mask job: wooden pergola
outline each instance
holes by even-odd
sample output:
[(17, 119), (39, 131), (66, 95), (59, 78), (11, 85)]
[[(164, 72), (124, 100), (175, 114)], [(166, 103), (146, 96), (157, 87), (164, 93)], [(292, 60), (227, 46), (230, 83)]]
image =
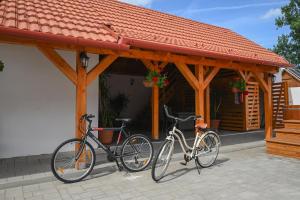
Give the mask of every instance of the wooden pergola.
[[(87, 87), (119, 57), (137, 59), (142, 61), (147, 68), (154, 70), (158, 70), (164, 67), (169, 63), (173, 63), (191, 86), (195, 92), (195, 114), (204, 116), (205, 121), (210, 125), (209, 98), (210, 82), (222, 68), (236, 70), (246, 82), (252, 77), (256, 79), (264, 93), (264, 107), (265, 113), (272, 113), (271, 84), (271, 73), (275, 73), (280, 65), (290, 66), (287, 61), (227, 29), (212, 26), (134, 6), (117, 1), (100, 1), (90, 2), (91, 6), (84, 9), (81, 1), (69, 1), (59, 2), (60, 15), (54, 16), (53, 9), (50, 5), (30, 0), (25, 3), (12, 0), (12, 2), (0, 2), (0, 11), (4, 9), (8, 12), (2, 12), (0, 23), (0, 43), (6, 43), (33, 46), (39, 49), (74, 85), (76, 89), (76, 137), (80, 137), (79, 122), (80, 117), (87, 112)], [(159, 88), (155, 85), (152, 90), (152, 139), (159, 139)], [(99, 63), (89, 70), (81, 64), (79, 55), (83, 52), (105, 56)], [(56, 50), (64, 50), (76, 53), (76, 71), (59, 55)], [(265, 114), (266, 139), (271, 138), (272, 134), (272, 114)], [(195, 70), (190, 70), (191, 66)]]
[[(147, 68), (157, 70), (164, 67), (168, 63), (174, 63), (178, 69), (188, 82), (195, 92), (195, 114), (205, 116), (206, 123), (210, 124), (209, 107), (209, 103), (204, 104), (206, 98), (208, 98), (209, 92), (208, 92), (210, 83), (221, 68), (231, 69), (238, 71), (245, 81), (247, 82), (252, 75), (258, 82), (264, 93), (264, 107), (265, 113), (272, 113), (271, 82), (271, 74), (277, 71), (277, 66), (271, 66), (239, 62), (232, 60), (216, 59), (198, 56), (180, 55), (169, 52), (156, 51), (136, 49), (122, 50), (114, 50), (105, 48), (101, 48), (68, 46), (60, 44), (52, 44), (40, 42), (29, 39), (16, 38), (9, 36), (1, 36), (0, 42), (4, 43), (28, 45), (37, 47), (74, 85), (76, 88), (76, 137), (81, 137), (81, 133), (79, 129), (79, 120), (81, 116), (87, 112), (87, 87), (119, 57), (140, 59), (144, 63)], [(152, 139), (159, 139), (159, 88), (155, 85), (152, 90)], [(80, 56), (81, 51), (94, 54), (100, 54), (105, 56), (100, 62), (89, 71), (81, 65)], [(57, 53), (57, 49), (62, 50), (72, 51), (76, 53), (76, 71)], [(272, 115), (265, 114), (265, 123), (266, 139), (271, 138), (272, 134)], [(188, 65), (193, 65), (195, 68), (195, 74), (189, 69)]]

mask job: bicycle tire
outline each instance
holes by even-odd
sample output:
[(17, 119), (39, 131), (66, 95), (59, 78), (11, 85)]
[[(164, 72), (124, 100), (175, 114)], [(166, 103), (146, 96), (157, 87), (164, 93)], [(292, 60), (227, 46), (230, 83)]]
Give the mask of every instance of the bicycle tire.
[[(165, 140), (161, 146), (156, 156), (155, 157), (153, 162), (151, 171), (152, 179), (157, 182), (162, 179), (165, 173), (166, 172), (173, 154), (174, 148), (174, 143), (170, 140)], [(156, 171), (158, 167), (158, 166), (156, 165), (161, 164), (157, 162), (160, 161), (162, 154), (163, 156), (164, 151), (166, 151), (167, 155), (166, 161), (167, 162), (163, 163), (164, 167), (161, 173), (157, 176)], [(170, 148), (165, 147), (168, 145), (170, 145)]]
[[(152, 160), (154, 149), (153, 151), (153, 146), (149, 138), (143, 135), (139, 134), (134, 134), (136, 135), (132, 135), (125, 140), (122, 145), (121, 150), (120, 160), (122, 164), (126, 170), (132, 172), (136, 172), (141, 171), (148, 167)], [(147, 144), (149, 148), (149, 152), (142, 152), (138, 153), (138, 155), (134, 157), (134, 161), (133, 166), (138, 166), (140, 162), (141, 166), (135, 168), (131, 166), (132, 162), (129, 162), (129, 163), (124, 159), (127, 157), (126, 154), (128, 151), (129, 148), (132, 151), (136, 152), (136, 151), (135, 147), (139, 147), (138, 146), (132, 143), (131, 145), (130, 142), (133, 142), (138, 140), (139, 139), (144, 140), (145, 142), (145, 144)], [(142, 157), (143, 153), (144, 154), (147, 156), (144, 158)], [(140, 161), (137, 160), (140, 159)]]
[[(214, 145), (218, 145), (216, 147), (216, 153), (214, 157), (207, 163), (205, 163), (202, 161), (200, 160), (204, 157), (198, 156), (196, 157), (196, 161), (201, 167), (206, 168), (212, 166), (215, 162), (218, 156), (219, 152), (220, 143), (220, 139), (218, 135), (213, 131), (209, 131), (204, 134), (206, 134), (202, 139), (202, 140), (209, 139), (210, 136), (213, 136), (214, 137), (214, 141), (210, 140), (211, 144), (215, 142), (217, 143)], [(205, 151), (205, 146), (203, 150)], [(200, 142), (201, 144), (201, 141)]]
[(64, 178), (58, 174), (55, 168), (56, 164), (55, 162), (56, 160), (57, 155), (60, 149), (64, 147), (67, 144), (73, 142), (79, 142), (80, 146), (83, 142), (83, 140), (75, 138), (74, 139), (70, 139), (65, 141), (58, 146), (55, 150), (52, 155), (51, 162), (51, 170), (54, 176), (59, 180), (65, 183), (73, 183), (81, 181), (83, 179), (89, 175), (93, 169), (93, 166), (94, 168), (96, 158), (94, 149), (91, 144), (87, 142), (85, 143), (91, 151), (92, 159), (92, 161), (88, 169), (83, 175), (78, 178), (72, 179), (68, 179)]

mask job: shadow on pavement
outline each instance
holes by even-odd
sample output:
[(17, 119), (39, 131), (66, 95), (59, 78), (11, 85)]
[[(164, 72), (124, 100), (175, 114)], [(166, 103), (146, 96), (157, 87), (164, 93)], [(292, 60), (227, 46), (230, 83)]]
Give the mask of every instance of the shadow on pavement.
[[(164, 183), (170, 181), (171, 181), (180, 177), (190, 172), (191, 171), (195, 170), (197, 173), (197, 168), (196, 166), (192, 168), (183, 167), (185, 168), (178, 169), (172, 172), (167, 173), (158, 183)], [(217, 159), (214, 164), (210, 167), (206, 168), (209, 169), (213, 169), (215, 167), (219, 167), (223, 165), (223, 163), (224, 163), (230, 160), (231, 159), (225, 158), (220, 158), (222, 159)], [(202, 167), (199, 168), (199, 173), (201, 173)], [(191, 163), (189, 164), (193, 164), (195, 163)], [(192, 160), (191, 162), (193, 162)]]

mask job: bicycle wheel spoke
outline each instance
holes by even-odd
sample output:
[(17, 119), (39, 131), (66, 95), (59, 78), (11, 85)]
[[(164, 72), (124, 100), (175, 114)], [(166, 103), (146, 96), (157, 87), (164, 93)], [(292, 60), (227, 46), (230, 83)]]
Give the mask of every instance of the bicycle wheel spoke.
[(133, 135), (125, 141), (122, 147), (121, 154), (121, 161), (125, 168), (130, 171), (139, 171), (147, 167), (151, 160), (153, 154), (153, 150), (152, 145), (148, 139), (141, 135)]
[(95, 159), (94, 153), (90, 145), (82, 145), (82, 141), (77, 139), (74, 139), (67, 141), (58, 147), (58, 148), (53, 155), (51, 163), (52, 167), (51, 167), (54, 174), (58, 179), (64, 182), (75, 182), (82, 179), (89, 174), (92, 169), (94, 165)]

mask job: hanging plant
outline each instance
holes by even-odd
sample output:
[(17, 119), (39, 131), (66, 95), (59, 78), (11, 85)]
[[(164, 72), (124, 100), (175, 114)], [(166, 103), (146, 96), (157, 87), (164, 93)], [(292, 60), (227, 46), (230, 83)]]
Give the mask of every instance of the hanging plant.
[(144, 86), (147, 87), (153, 87), (155, 85), (159, 87), (160, 88), (162, 88), (168, 85), (169, 83), (169, 81), (167, 79), (167, 75), (165, 74), (160, 73), (156, 71), (148, 70), (148, 72), (145, 78), (144, 82)]
[(230, 80), (229, 85), (231, 88), (233, 93), (244, 92), (246, 89), (246, 82), (243, 80), (239, 78), (235, 79), (237, 80), (231, 81)]

